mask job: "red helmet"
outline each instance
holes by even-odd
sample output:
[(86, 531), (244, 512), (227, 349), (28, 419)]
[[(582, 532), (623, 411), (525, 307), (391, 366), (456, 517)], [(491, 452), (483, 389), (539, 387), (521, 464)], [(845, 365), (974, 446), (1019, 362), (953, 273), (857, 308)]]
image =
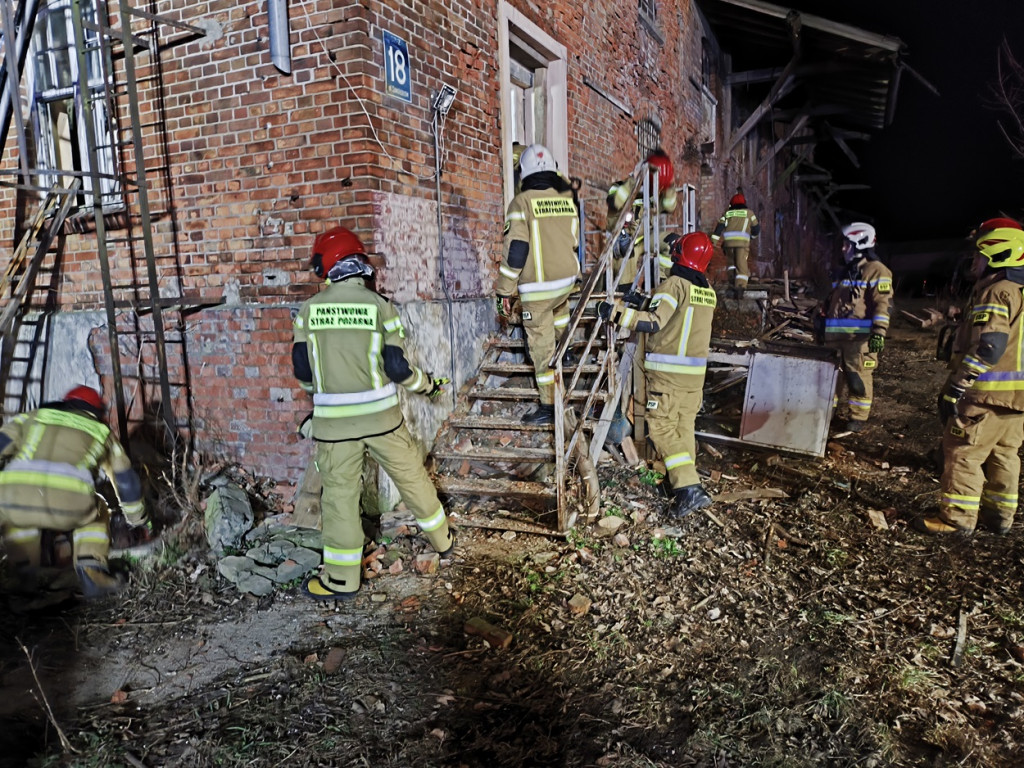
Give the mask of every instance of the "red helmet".
[(70, 390), (64, 397), (64, 403), (79, 402), (91, 407), (98, 411), (103, 412), (105, 408), (102, 396), (98, 391), (88, 386), (80, 385)]
[(980, 224), (976, 231), (978, 235), (998, 229), (1003, 228), (1024, 229), (1019, 222), (1010, 218), (998, 217), (987, 220)]
[(746, 202), (745, 197), (742, 193), (737, 193), (732, 197), (730, 201), (730, 205), (746, 206)]
[(668, 155), (662, 150), (659, 149), (652, 152), (648, 157), (646, 161), (651, 168), (657, 171), (659, 179), (658, 185), (660, 190), (668, 189), (671, 185), (674, 179), (674, 167)]
[(692, 232), (671, 243), (670, 252), (673, 263), (693, 269), (699, 272), (704, 273), (713, 255), (713, 245), (709, 236), (703, 232)]
[(336, 227), (317, 236), (313, 246), (313, 255), (311, 261), (311, 265), (314, 272), (318, 277), (325, 278), (337, 262), (349, 256), (366, 254), (360, 239), (345, 227)]

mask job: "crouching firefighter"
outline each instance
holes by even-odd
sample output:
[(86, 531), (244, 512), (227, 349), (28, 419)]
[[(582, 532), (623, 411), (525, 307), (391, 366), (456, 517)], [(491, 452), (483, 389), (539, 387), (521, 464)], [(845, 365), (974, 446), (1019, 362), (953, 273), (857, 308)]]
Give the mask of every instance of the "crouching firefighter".
[(637, 310), (618, 300), (613, 305), (603, 301), (598, 308), (600, 316), (620, 326), (649, 334), (644, 364), (648, 400), (646, 418), (650, 438), (665, 464), (674, 498), (669, 509), (670, 517), (682, 518), (709, 505), (714, 501), (701, 485), (695, 464), (696, 449), (695, 422), (702, 398), (716, 297), (704, 274), (713, 254), (713, 244), (705, 233), (693, 232), (672, 243), (673, 267), (652, 298), (649, 310)]
[(848, 431), (860, 432), (869, 416), (873, 398), (873, 378), (889, 327), (892, 295), (892, 273), (875, 255), (876, 234), (874, 226), (856, 221), (842, 228), (842, 253), (844, 265), (821, 309), (824, 342), (839, 351), (848, 398), (849, 418), (845, 426)]
[(41, 564), (42, 532), (48, 530), (71, 533), (74, 564), (84, 598), (94, 598), (117, 592), (124, 582), (112, 575), (107, 565), (110, 546), (110, 510), (107, 500), (96, 491), (101, 471), (109, 479), (128, 524), (138, 527), (146, 523), (141, 483), (125, 452), (104, 421), (105, 407), (100, 393), (85, 385), (71, 389), (61, 402), (44, 403), (39, 409), (20, 415), (0, 429), (0, 457), (7, 460), (0, 477), (0, 526), (14, 582), (30, 587), (36, 581)]
[(303, 303), (294, 321), (293, 370), (302, 387), (313, 395), (311, 434), (317, 443), (315, 461), (322, 479), (323, 572), (308, 579), (303, 588), (312, 597), (325, 600), (354, 598), (360, 586), (364, 537), (359, 508), (364, 453), (368, 453), (388, 473), (434, 549), (446, 557), (455, 545), (445, 512), (422, 461), (421, 454), (403, 421), (396, 384), (413, 393), (435, 398), (449, 379), (435, 378), (409, 363), (404, 353), (404, 327), (394, 305), (364, 284), (374, 273), (359, 239), (347, 228), (337, 227), (317, 236), (313, 246), (312, 269), (326, 283), (322, 291)]
[(1024, 232), (1016, 220), (1001, 218), (984, 221), (975, 237), (979, 256), (987, 262), (972, 293), (953, 344), (949, 376), (941, 392), (938, 405), (942, 427), (943, 467), (939, 515), (915, 520), (915, 527), (922, 532), (936, 534), (975, 530), (978, 524), (999, 535), (1009, 532), (1016, 514), (1021, 463), (1018, 452), (1024, 438), (1024, 365), (1021, 352), (1024, 341)]

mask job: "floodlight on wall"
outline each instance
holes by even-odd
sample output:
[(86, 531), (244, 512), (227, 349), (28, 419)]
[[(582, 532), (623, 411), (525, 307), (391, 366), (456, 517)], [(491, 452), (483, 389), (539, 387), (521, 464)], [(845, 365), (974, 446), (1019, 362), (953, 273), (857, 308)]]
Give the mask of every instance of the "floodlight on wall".
[(456, 89), (446, 84), (442, 84), (440, 90), (436, 92), (432, 101), (432, 109), (441, 117), (445, 117), (453, 104), (457, 91)]

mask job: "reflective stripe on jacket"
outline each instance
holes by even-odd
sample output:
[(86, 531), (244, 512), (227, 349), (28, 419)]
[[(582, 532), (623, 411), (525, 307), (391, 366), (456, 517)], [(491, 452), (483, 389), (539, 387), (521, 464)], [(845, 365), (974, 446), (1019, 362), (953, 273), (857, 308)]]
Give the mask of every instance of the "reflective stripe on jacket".
[(862, 258), (849, 266), (839, 279), (833, 282), (833, 288), (825, 302), (825, 340), (838, 341), (865, 338), (873, 332), (885, 337), (889, 328), (892, 293), (892, 275), (889, 269), (879, 261)]
[[(384, 358), (386, 345), (405, 350), (405, 330), (396, 309), (388, 300), (366, 287), (362, 280), (356, 278), (326, 284), (323, 290), (302, 305), (293, 323), (294, 343), (305, 343), (313, 375), (313, 406), (312, 435), (317, 440), (342, 441), (391, 432), (400, 425), (403, 418), (396, 385), (385, 373)], [(430, 389), (430, 377), (417, 367), (409, 364), (410, 373), (400, 384), (410, 392), (423, 393)]]
[[(523, 303), (546, 300), (570, 294), (579, 274), (579, 264), (576, 253), (579, 237), (578, 213), (571, 192), (559, 193), (553, 189), (520, 191), (509, 205), (504, 228), (504, 253), (495, 290), (498, 295), (509, 296), (518, 292)], [(530, 248), (527, 261), (520, 269), (508, 262), (510, 245), (514, 241), (526, 242)]]
[[(950, 366), (952, 381), (966, 388), (965, 399), (970, 402), (1003, 407), (1024, 413), (1024, 309), (1023, 286), (1006, 279), (1004, 270), (1000, 270), (982, 278), (977, 284), (969, 300), (962, 324), (956, 336)], [(1000, 337), (1005, 341), (1005, 348), (996, 360), (985, 350), (991, 347), (985, 342)]]
[(658, 286), (658, 291), (652, 298), (650, 310), (644, 312), (626, 308), (618, 324), (631, 329), (640, 321), (657, 322), (660, 330), (648, 335), (644, 366), (653, 381), (665, 375), (664, 381), (675, 391), (697, 390), (702, 387), (706, 371), (714, 311), (717, 304), (717, 297), (713, 289), (701, 287), (677, 275), (671, 275)]
[(728, 209), (720, 219), (712, 235), (712, 240), (716, 242), (724, 238), (724, 245), (745, 245), (749, 243), (752, 237), (756, 238), (759, 234), (760, 228), (756, 215), (745, 207)]
[(134, 525), (141, 524), (145, 516), (141, 485), (121, 445), (112, 435), (108, 426), (87, 413), (64, 407), (58, 404), (17, 416), (0, 430), (9, 441), (3, 452), (12, 457), (0, 474), (0, 509), (47, 512), (69, 520), (95, 509), (96, 478), (101, 471), (109, 478), (128, 522)]

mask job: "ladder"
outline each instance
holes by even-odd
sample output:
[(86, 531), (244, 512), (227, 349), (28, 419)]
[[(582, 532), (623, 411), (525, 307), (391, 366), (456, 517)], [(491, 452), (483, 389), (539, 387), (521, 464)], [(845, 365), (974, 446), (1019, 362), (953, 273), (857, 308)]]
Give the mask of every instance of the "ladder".
[[(85, 111), (86, 150), (91, 158), (86, 197), (90, 199), (102, 280), (118, 427), (123, 438), (129, 433), (129, 423), (162, 430), (169, 451), (193, 448), (191, 388), (180, 255), (173, 215), (173, 195), (167, 156), (159, 52), (166, 47), (202, 36), (203, 31), (120, 3), (114, 17), (106, 0), (96, 0), (96, 18), (85, 17), (81, 0), (72, 0), (72, 17), (78, 61), (79, 91)], [(101, 93), (89, 85), (88, 60), (101, 62), (103, 87)], [(169, 25), (181, 31), (177, 39), (168, 42), (161, 39), (161, 25)], [(96, 131), (97, 114), (106, 116), (110, 127), (103, 136)], [(115, 162), (113, 173), (100, 172), (102, 157)]]
[[(53, 309), (60, 249), (60, 233), (80, 189), (80, 179), (72, 179), (68, 188), (56, 183), (49, 189), (29, 222), (0, 280), (0, 297), (11, 293), (0, 310), (0, 342), (2, 346), (0, 361), (0, 390), (4, 397), (4, 411), (8, 413), (22, 412), (36, 405), (42, 389), (48, 335), (47, 316)], [(45, 291), (41, 304), (35, 302), (38, 291)], [(38, 284), (39, 275), (46, 277), (43, 285)]]

